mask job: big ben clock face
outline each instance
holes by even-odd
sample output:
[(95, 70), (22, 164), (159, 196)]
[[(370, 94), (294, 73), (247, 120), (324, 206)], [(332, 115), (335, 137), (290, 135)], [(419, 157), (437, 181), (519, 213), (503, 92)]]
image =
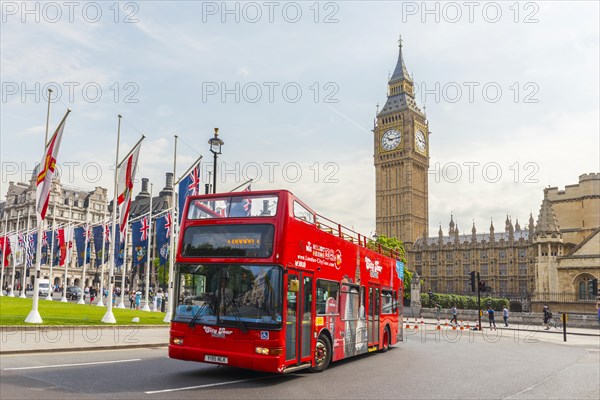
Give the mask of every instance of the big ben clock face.
[(401, 136), (400, 132), (394, 129), (390, 129), (383, 134), (381, 138), (381, 146), (384, 150), (389, 151), (394, 149), (398, 147), (401, 141)]
[(426, 143), (425, 134), (420, 130), (418, 130), (415, 135), (415, 143), (416, 147), (420, 152), (425, 153), (426, 149)]

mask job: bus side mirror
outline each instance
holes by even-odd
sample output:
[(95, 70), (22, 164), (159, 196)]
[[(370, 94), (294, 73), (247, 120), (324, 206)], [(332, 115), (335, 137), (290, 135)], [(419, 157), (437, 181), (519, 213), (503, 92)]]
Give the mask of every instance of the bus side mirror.
[(288, 285), (288, 291), (291, 292), (298, 292), (299, 290), (299, 280), (297, 279), (290, 279)]

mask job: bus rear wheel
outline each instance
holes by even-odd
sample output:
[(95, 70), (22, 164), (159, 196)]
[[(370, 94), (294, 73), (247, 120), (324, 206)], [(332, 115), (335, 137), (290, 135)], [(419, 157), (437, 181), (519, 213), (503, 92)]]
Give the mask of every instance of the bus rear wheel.
[(315, 365), (310, 368), (311, 372), (321, 372), (325, 370), (329, 365), (331, 361), (332, 357), (332, 349), (331, 344), (328, 338), (324, 335), (320, 335), (316, 343), (314, 356), (315, 358)]
[(380, 349), (379, 349), (381, 353), (387, 352), (389, 350), (390, 336), (389, 329), (387, 326), (384, 331), (383, 338)]

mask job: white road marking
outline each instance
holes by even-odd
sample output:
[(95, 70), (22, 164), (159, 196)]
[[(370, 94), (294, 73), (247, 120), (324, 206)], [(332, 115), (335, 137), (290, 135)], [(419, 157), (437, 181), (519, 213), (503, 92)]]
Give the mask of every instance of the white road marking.
[(198, 389), (227, 385), (252, 381), (271, 378), (275, 376), (275, 375), (271, 376), (255, 378), (251, 378), (232, 381), (223, 382), (201, 385), (185, 387), (152, 391), (147, 391), (143, 393), (147, 394), (153, 394), (180, 391)]
[(2, 369), (5, 371), (17, 370), (40, 369), (50, 368), (73, 367), (78, 366), (95, 365), (106, 364), (123, 363), (128, 362), (141, 361), (141, 359), (129, 359), (125, 360), (103, 361), (99, 362), (79, 363), (70, 364), (52, 365), (41, 366), (23, 367), (8, 368)]

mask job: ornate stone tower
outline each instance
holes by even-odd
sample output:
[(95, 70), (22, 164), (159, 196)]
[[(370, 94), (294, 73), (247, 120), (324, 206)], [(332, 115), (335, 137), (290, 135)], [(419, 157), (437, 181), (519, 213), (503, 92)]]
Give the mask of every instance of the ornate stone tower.
[(548, 197), (548, 189), (544, 189), (544, 198), (540, 210), (534, 235), (533, 242), (537, 252), (535, 262), (536, 284), (535, 289), (537, 293), (559, 292), (558, 270), (559, 264), (558, 257), (563, 256), (563, 240), (552, 205)]
[(403, 59), (401, 38), (400, 40), (398, 60), (394, 71), (388, 82), (387, 101), (377, 116), (374, 131), (374, 163), (376, 171), (376, 233), (398, 238), (404, 242), (408, 251), (418, 237), (428, 237), (428, 178), (429, 156), (429, 132), (425, 114), (418, 107), (414, 98), (414, 83), (408, 72)]

